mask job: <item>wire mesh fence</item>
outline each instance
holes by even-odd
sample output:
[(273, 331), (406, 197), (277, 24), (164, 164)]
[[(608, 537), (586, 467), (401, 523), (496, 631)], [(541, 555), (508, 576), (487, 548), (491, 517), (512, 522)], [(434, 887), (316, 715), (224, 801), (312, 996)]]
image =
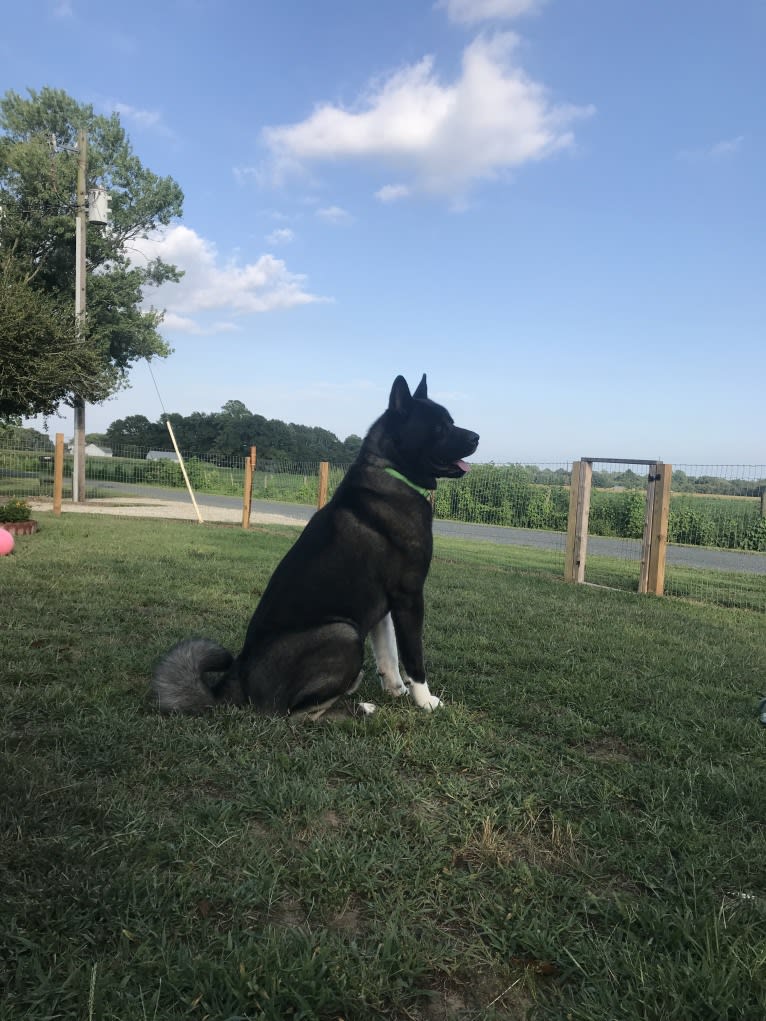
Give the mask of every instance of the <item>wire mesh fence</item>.
[(675, 465), (673, 472), (668, 541), (672, 543), (762, 552), (766, 552), (766, 466), (742, 465)]
[[(185, 482), (177, 455), (171, 450), (153, 450), (141, 457), (134, 447), (112, 448), (109, 453), (87, 453), (85, 460), (86, 479), (85, 498), (94, 500), (134, 494), (141, 490), (185, 490)], [(54, 448), (39, 441), (27, 448), (0, 445), (0, 502), (4, 496), (33, 499), (50, 497), (53, 488)], [(254, 500), (317, 505), (319, 461), (292, 462), (265, 459), (256, 463), (252, 492)], [(207, 453), (182, 452), (185, 468), (193, 489), (198, 493), (243, 498), (246, 457)], [(72, 499), (73, 455), (67, 451), (64, 457), (64, 499)], [(348, 465), (330, 465), (329, 492), (331, 496), (347, 469)]]
[(0, 504), (12, 498), (24, 499), (46, 497), (52, 494), (54, 465), (54, 443), (30, 442), (25, 446), (21, 446), (17, 443), (3, 442), (0, 433)]
[[(468, 475), (458, 480), (440, 479), (434, 499), (434, 534), (443, 538), (457, 538), (471, 544), (482, 542), (505, 547), (503, 557), (507, 560), (510, 548), (515, 551), (511, 559), (514, 566), (561, 577), (563, 572), (571, 473), (571, 462), (556, 462), (537, 465), (505, 464), (474, 465)], [(458, 556), (459, 550), (453, 547), (450, 556)], [(474, 559), (477, 551), (471, 549)]]
[[(766, 465), (676, 465), (673, 470), (668, 525), (666, 594), (721, 604), (766, 610)], [(563, 576), (572, 465), (571, 461), (528, 465), (514, 463), (477, 465), (461, 480), (440, 480), (434, 499), (434, 532), (440, 539), (459, 539), (468, 544), (483, 543), (487, 548), (481, 556), (493, 557), (490, 546), (503, 548), (502, 557), (523, 568)], [(639, 462), (617, 464), (594, 461), (585, 578), (591, 583), (635, 590), (640, 569), (647, 489), (647, 465)], [(96, 448), (86, 455), (86, 499), (113, 499), (120, 496), (180, 496), (185, 486), (181, 467), (173, 451), (152, 451), (143, 456), (130, 447), (105, 452)], [(54, 488), (54, 448), (52, 442), (19, 437), (17, 430), (13, 444), (0, 434), (0, 505), (12, 498), (50, 500)], [(260, 458), (252, 481), (253, 506), (267, 502), (316, 507), (319, 495), (319, 461), (289, 461)], [(245, 457), (190, 452), (183, 455), (187, 473), (198, 498), (210, 494), (242, 501), (245, 477)], [(329, 471), (328, 496), (332, 496), (349, 465), (332, 464)], [(71, 499), (72, 454), (64, 454), (64, 500)], [(452, 543), (449, 556), (459, 556), (459, 545)]]
[[(293, 503), (316, 506), (319, 498), (319, 483), (320, 461), (293, 462), (265, 460), (256, 462), (256, 471), (253, 478), (253, 499)], [(329, 465), (328, 485), (328, 498), (331, 497), (348, 469), (348, 465)]]
[(668, 548), (665, 587), (666, 594), (723, 605), (766, 610), (766, 465), (682, 465), (674, 465), (668, 526)]

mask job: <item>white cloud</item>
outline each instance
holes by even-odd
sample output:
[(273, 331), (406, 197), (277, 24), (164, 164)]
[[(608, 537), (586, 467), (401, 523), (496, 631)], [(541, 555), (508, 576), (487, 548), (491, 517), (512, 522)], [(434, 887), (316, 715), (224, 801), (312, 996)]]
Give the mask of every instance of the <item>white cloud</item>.
[(240, 327), (230, 321), (218, 321), (204, 325), (189, 317), (179, 315), (171, 311), (166, 311), (163, 316), (162, 327), (168, 332), (188, 333), (198, 335), (217, 335), (223, 333), (239, 332)]
[(540, 8), (546, 0), (440, 0), (435, 4), (436, 8), (446, 10), (449, 20), (456, 23), (471, 24), (487, 20), (509, 20), (525, 14), (534, 12)]
[(272, 245), (289, 244), (294, 240), (295, 234), (293, 230), (289, 228), (277, 228), (269, 234), (266, 238), (267, 243)]
[(691, 149), (681, 150), (678, 154), (679, 158), (692, 162), (697, 162), (705, 160), (716, 160), (732, 156), (740, 151), (745, 140), (745, 135), (740, 135), (730, 139), (726, 139), (709, 145)]
[(235, 179), (241, 186), (252, 181), (259, 186), (266, 186), (269, 182), (263, 167), (257, 166), (236, 166), (232, 168)]
[(277, 172), (284, 174), (313, 162), (356, 159), (389, 164), (410, 181), (380, 189), (384, 201), (395, 196), (385, 189), (395, 187), (459, 198), (476, 180), (494, 178), (511, 169), (573, 146), (572, 121), (593, 114), (594, 108), (552, 104), (544, 87), (530, 79), (512, 59), (518, 40), (515, 34), (507, 32), (476, 38), (463, 52), (461, 73), (453, 83), (442, 83), (436, 73), (432, 56), (390, 75), (361, 99), (354, 110), (328, 104), (319, 106), (307, 119), (299, 123), (267, 128), (263, 138), (271, 151)]
[(52, 13), (54, 17), (60, 19), (74, 17), (74, 12), (71, 3), (67, 0), (56, 0), (53, 6)]
[(405, 185), (400, 184), (396, 185), (386, 185), (379, 189), (375, 194), (376, 198), (385, 203), (397, 201), (410, 195), (410, 188)]
[(318, 208), (315, 213), (316, 217), (328, 223), (337, 225), (346, 224), (352, 222), (353, 218), (348, 211), (336, 205)]
[(182, 316), (169, 310), (165, 312), (163, 319), (163, 326), (167, 329), (174, 332), (188, 332), (192, 333), (199, 332), (200, 328), (196, 322), (189, 317)]
[(155, 109), (143, 109), (110, 97), (98, 100), (99, 107), (109, 114), (113, 112), (117, 113), (122, 121), (131, 123), (138, 128), (150, 130), (168, 138), (176, 140), (175, 132), (165, 123), (162, 112)]
[[(256, 261), (242, 265), (236, 259), (222, 260), (215, 245), (184, 225), (175, 225), (133, 243), (131, 257), (137, 263), (159, 258), (176, 266), (185, 273), (179, 283), (168, 283), (147, 291), (146, 300), (156, 307), (166, 309), (165, 324), (167, 328), (190, 332), (206, 332), (210, 328), (200, 324), (195, 315), (216, 312), (237, 316), (283, 309), (325, 300), (305, 290), (305, 276), (290, 272), (283, 261), (268, 254), (261, 255)], [(233, 323), (217, 323), (217, 328), (234, 329)]]
[(140, 109), (125, 103), (115, 102), (112, 107), (121, 117), (132, 121), (144, 127), (156, 127), (162, 124), (162, 115), (157, 111)]
[(744, 134), (734, 138), (716, 143), (710, 148), (710, 155), (715, 158), (723, 156), (727, 156), (737, 152), (740, 150), (744, 141)]

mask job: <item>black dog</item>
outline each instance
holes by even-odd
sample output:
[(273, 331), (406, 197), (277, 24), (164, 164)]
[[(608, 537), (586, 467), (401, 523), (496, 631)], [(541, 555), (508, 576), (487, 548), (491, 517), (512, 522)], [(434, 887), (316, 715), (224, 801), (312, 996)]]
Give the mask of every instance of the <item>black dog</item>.
[[(432, 510), (429, 498), (438, 477), (461, 478), (469, 468), (461, 459), (477, 450), (478, 434), (456, 427), (446, 409), (428, 399), (425, 374), (413, 395), (400, 375), (393, 384), (387, 411), (371, 426), (358, 456), (328, 504), (314, 515), (274, 572), (250, 622), (243, 648), (237, 657), (207, 639), (190, 639), (173, 648), (155, 670), (152, 687), (161, 712), (198, 712), (218, 704), (252, 704), (264, 712), (321, 714), (337, 699), (354, 691), (360, 682), (365, 637), (370, 633), (383, 689), (393, 696), (410, 692), (417, 706), (430, 711), (440, 704), (426, 683), (423, 655), (423, 589), (432, 556)], [(406, 679), (399, 673), (400, 657)], [(364, 712), (375, 708), (362, 702)]]

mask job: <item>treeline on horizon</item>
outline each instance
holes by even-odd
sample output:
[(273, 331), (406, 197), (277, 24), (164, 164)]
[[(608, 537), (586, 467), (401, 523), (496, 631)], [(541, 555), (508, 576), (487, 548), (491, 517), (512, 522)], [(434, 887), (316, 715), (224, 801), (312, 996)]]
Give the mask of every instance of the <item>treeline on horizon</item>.
[[(267, 418), (252, 412), (241, 401), (233, 400), (225, 403), (220, 412), (207, 413), (195, 412), (187, 416), (175, 413), (161, 416), (156, 422), (150, 422), (144, 415), (136, 415), (114, 421), (100, 438), (105, 445), (122, 454), (129, 452), (134, 456), (145, 457), (149, 450), (170, 449), (169, 436), (166, 423), (169, 419), (180, 450), (213, 460), (217, 458), (240, 458), (248, 455), (251, 446), (257, 447), (257, 458), (276, 461), (307, 462), (325, 460), (340, 464), (349, 463), (356, 457), (362, 442), (361, 437), (352, 434), (342, 441), (330, 430)], [(93, 433), (88, 437), (91, 442), (99, 442)]]

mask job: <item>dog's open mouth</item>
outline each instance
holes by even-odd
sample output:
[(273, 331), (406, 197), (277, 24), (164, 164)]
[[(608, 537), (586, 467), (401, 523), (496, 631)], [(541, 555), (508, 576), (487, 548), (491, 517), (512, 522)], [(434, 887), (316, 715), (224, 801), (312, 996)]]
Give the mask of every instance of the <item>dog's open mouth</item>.
[(438, 477), (453, 478), (460, 478), (471, 470), (472, 465), (462, 459), (453, 460), (455, 461), (434, 466), (434, 472)]

